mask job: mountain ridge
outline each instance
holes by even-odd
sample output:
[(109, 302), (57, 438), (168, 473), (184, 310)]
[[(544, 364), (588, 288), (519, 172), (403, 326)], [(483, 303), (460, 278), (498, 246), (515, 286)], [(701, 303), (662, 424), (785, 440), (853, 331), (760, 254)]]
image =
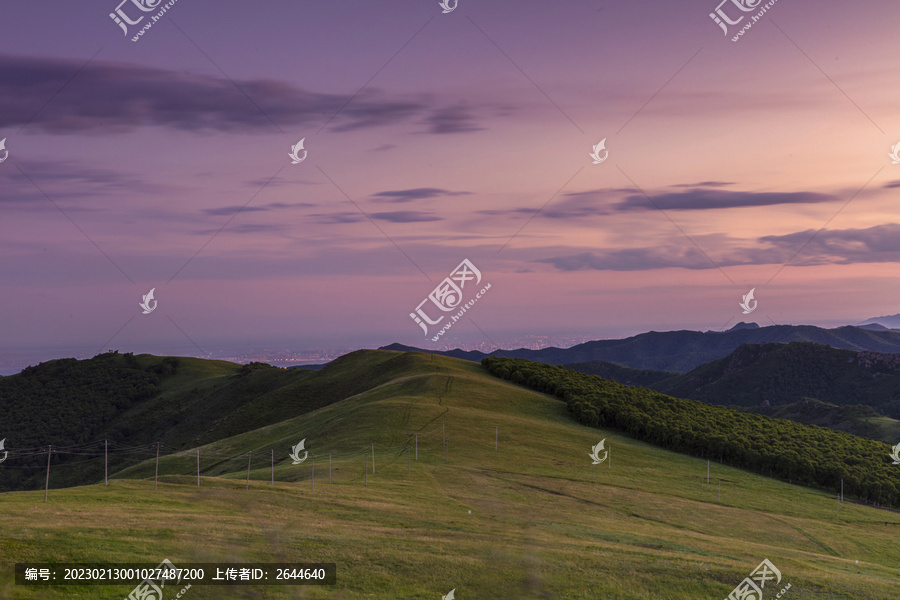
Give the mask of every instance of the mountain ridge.
[(685, 373), (699, 366), (727, 356), (743, 344), (812, 342), (846, 350), (869, 351), (887, 354), (900, 354), (900, 331), (851, 326), (828, 329), (810, 325), (776, 325), (754, 328), (749, 323), (747, 326), (722, 332), (681, 330), (665, 332), (652, 331), (621, 339), (588, 341), (568, 348), (550, 347), (538, 350), (525, 349), (497, 350), (490, 353), (457, 349), (446, 351), (426, 349), (394, 343), (378, 349), (408, 352), (413, 351), (443, 355), (477, 362), (486, 357), (520, 358), (555, 365), (595, 361), (605, 361), (632, 368)]

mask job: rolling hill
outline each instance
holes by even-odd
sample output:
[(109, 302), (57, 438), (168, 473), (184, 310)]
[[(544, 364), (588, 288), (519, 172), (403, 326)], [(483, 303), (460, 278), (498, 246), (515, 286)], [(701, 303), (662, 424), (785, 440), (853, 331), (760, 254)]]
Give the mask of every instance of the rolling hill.
[(748, 407), (789, 404), (808, 396), (838, 406), (863, 405), (872, 406), (879, 414), (900, 420), (900, 354), (886, 354), (838, 349), (819, 344), (794, 342), (789, 344), (773, 344), (743, 345), (726, 357), (701, 366), (688, 373), (653, 382), (648, 386), (670, 395), (718, 404)]
[[(7, 450), (35, 454), (17, 471), (8, 473), (0, 482), (0, 491), (43, 486), (44, 482), (39, 466), (44, 464), (48, 445), (64, 447), (107, 439), (113, 448), (160, 444), (169, 451), (201, 445), (304, 414), (389, 381), (406, 370), (409, 359), (399, 354), (360, 351), (337, 359), (320, 370), (282, 369), (259, 363), (245, 365), (200, 359), (105, 353), (88, 360), (59, 359), (28, 368), (19, 374), (0, 378), (0, 428)], [(60, 486), (103, 479), (104, 462), (78, 462), (83, 456), (78, 452), (68, 456), (60, 454), (59, 461), (81, 464), (61, 470), (54, 482)], [(112, 472), (127, 464), (113, 452), (109, 465)]]
[[(707, 484), (707, 461), (638, 441), (615, 430), (579, 424), (561, 400), (488, 375), (480, 365), (439, 356), (363, 351), (342, 358), (343, 375), (318, 388), (320, 394), (344, 385), (344, 397), (282, 420), (168, 454), (159, 460), (159, 488), (154, 490), (155, 460), (142, 460), (103, 484), (51, 490), (45, 505), (42, 491), (0, 493), (0, 597), (14, 599), (122, 600), (132, 586), (78, 586), (35, 588), (12, 584), (13, 561), (159, 561), (166, 556), (174, 563), (221, 561), (285, 562), (302, 560), (336, 562), (339, 582), (334, 587), (193, 587), (186, 599), (256, 597), (278, 599), (439, 598), (455, 588), (458, 600), (562, 598), (574, 599), (661, 600), (725, 597), (766, 557), (784, 574), (780, 587), (790, 583), (789, 598), (893, 600), (900, 571), (900, 548), (896, 545), (897, 513), (844, 501), (837, 520), (835, 495), (778, 481), (713, 462)], [(202, 363), (191, 366), (212, 388), (232, 381), (240, 366), (204, 370)], [(160, 382), (172, 395), (196, 385), (179, 366), (179, 372)], [(311, 458), (299, 466), (286, 459), (289, 448), (304, 438)], [(610, 459), (593, 469), (587, 451), (604, 438)], [(202, 475), (199, 487), (195, 475), (194, 453), (200, 454)]]
[(629, 368), (601, 361), (566, 364), (565, 368), (610, 379), (620, 383), (654, 389), (675, 397), (695, 399), (712, 404), (734, 407), (762, 414), (830, 428), (894, 444), (900, 437), (900, 355), (844, 350), (813, 343), (793, 342), (785, 344), (744, 344), (726, 357), (700, 366), (685, 374)]

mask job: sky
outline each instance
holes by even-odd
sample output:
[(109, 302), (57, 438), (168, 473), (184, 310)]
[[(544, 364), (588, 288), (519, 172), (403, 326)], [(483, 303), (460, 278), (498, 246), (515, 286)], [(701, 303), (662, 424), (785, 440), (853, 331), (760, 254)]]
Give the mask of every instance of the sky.
[[(88, 357), (105, 350), (215, 356), (272, 348), (302, 350), (373, 347), (395, 342), (427, 348), (520, 346), (531, 340), (560, 345), (656, 330), (723, 330), (741, 321), (835, 326), (900, 312), (900, 166), (889, 156), (900, 139), (900, 70), (894, 29), (900, 6), (883, 2), (725, 0), (614, 2), (457, 1), (446, 14), (437, 0), (314, 2), (198, 0), (159, 0), (12, 1), (0, 4), (0, 139), (6, 138), (0, 164), (0, 355), (27, 364), (59, 356)], [(726, 33), (709, 15), (717, 10), (731, 21)], [(740, 304), (752, 288), (754, 311), (745, 315)], [(118, 11), (135, 25), (118, 25), (110, 16)]]

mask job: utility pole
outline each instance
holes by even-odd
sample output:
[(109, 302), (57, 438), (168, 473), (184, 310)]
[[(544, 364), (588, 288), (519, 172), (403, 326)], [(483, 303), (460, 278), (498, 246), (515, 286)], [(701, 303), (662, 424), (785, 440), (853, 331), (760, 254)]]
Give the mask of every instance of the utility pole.
[(48, 448), (48, 454), (47, 469), (46, 476), (45, 491), (45, 495), (44, 502), (47, 502), (47, 497), (49, 485), (50, 458), (52, 446), (51, 444)]

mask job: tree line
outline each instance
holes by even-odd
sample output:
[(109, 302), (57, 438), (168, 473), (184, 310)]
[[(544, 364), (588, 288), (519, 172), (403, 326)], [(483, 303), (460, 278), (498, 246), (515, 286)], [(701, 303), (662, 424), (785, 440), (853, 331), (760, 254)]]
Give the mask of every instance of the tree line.
[(900, 507), (900, 466), (892, 465), (887, 444), (824, 428), (738, 411), (693, 400), (676, 398), (643, 388), (629, 386), (556, 366), (519, 359), (490, 357), (482, 360), (482, 364), (492, 375), (562, 399), (579, 422), (591, 426), (617, 429), (636, 439), (676, 451), (711, 459), (794, 483), (831, 490), (839, 489), (843, 479), (844, 494), (879, 505)]

